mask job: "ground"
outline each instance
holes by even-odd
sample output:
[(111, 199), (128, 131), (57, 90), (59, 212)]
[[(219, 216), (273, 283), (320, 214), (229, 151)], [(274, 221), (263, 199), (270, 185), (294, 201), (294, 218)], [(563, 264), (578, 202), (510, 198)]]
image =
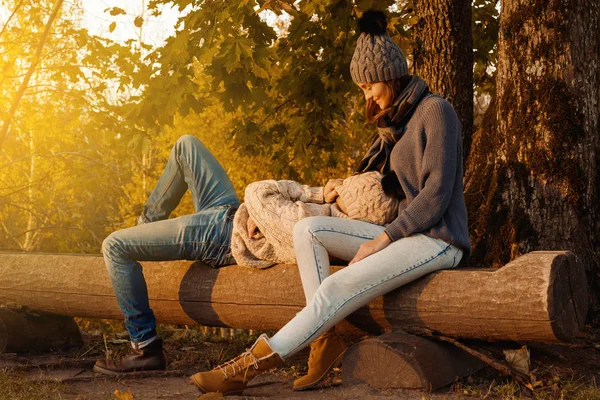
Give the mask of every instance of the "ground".
[[(237, 332), (235, 339), (220, 337), (217, 330), (162, 325), (160, 333), (165, 340), (165, 347), (170, 364), (166, 373), (149, 373), (127, 378), (111, 378), (92, 373), (91, 368), (95, 360), (108, 354), (113, 358), (127, 350), (126, 334), (122, 330), (122, 325), (104, 321), (90, 320), (78, 320), (85, 343), (79, 348), (48, 353), (0, 354), (0, 400), (74, 399), (145, 399), (192, 399), (213, 400), (221, 396), (201, 396), (189, 382), (189, 376), (200, 370), (206, 370), (237, 355), (255, 339), (256, 333)], [(419, 400), (464, 399), (519, 399), (523, 398), (584, 400), (600, 399), (600, 390), (596, 384), (600, 377), (600, 352), (596, 347), (600, 334), (600, 329), (588, 328), (577, 343), (567, 345), (526, 343), (531, 352), (532, 372), (539, 383), (533, 392), (509, 377), (504, 377), (495, 370), (488, 367), (467, 378), (458, 379), (451, 385), (435, 392), (408, 390), (376, 390), (365, 385), (346, 387), (342, 385), (341, 371), (337, 368), (319, 389), (295, 393), (291, 389), (293, 379), (304, 372), (307, 352), (299, 353), (283, 367), (255, 379), (242, 396), (227, 396), (232, 399), (250, 398), (255, 399), (415, 399)], [(479, 342), (464, 342), (500, 360), (503, 348), (515, 348), (523, 344), (509, 343), (486, 344)]]

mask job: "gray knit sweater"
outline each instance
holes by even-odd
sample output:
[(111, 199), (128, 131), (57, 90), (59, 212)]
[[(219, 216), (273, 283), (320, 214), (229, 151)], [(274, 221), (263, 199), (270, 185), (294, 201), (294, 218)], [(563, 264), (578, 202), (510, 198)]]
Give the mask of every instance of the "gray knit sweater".
[(467, 221), (467, 212), (464, 200), (461, 133), (460, 123), (452, 106), (444, 99), (435, 95), (430, 95), (421, 101), (407, 125), (405, 133), (395, 144), (390, 156), (390, 168), (397, 176), (406, 198), (399, 203), (398, 217), (386, 227), (385, 231), (392, 241), (417, 233), (422, 233), (430, 237), (441, 239), (464, 250), (463, 260), (467, 258), (471, 250)]

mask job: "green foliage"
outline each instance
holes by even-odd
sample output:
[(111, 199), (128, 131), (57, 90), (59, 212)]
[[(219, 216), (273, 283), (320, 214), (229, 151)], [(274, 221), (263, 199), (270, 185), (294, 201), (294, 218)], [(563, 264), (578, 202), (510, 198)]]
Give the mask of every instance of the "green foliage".
[(495, 68), (497, 64), (497, 45), (499, 25), (499, 15), (498, 6), (499, 0), (474, 0), (472, 9), (473, 15), (474, 61), (474, 80), (475, 90), (477, 94), (488, 94), (492, 96), (495, 94)]
[[(126, 109), (115, 95), (118, 91), (110, 88), (116, 85), (129, 89), (133, 81), (133, 73), (122, 73), (125, 68), (142, 71), (140, 57), (130, 46), (121, 46), (103, 39), (91, 36), (79, 26), (81, 11), (78, 5), (65, 3), (59, 16), (52, 26), (51, 34), (43, 50), (43, 56), (20, 102), (0, 155), (0, 248), (28, 251), (97, 252), (102, 240), (124, 216), (117, 203), (123, 193), (122, 185), (130, 179), (129, 169), (123, 167), (134, 159), (115, 134)], [(54, 2), (50, 0), (38, 1), (4, 1), (13, 17), (1, 27), (0, 46), (0, 110), (8, 110), (15, 100), (16, 92), (32, 60)], [(115, 59), (121, 67), (115, 69)], [(3, 121), (7, 114), (0, 113)]]
[[(409, 1), (291, 0), (243, 0), (238, 2), (186, 0), (152, 0), (142, 15), (130, 15), (130, 24), (141, 31), (149, 15), (160, 13), (164, 6), (173, 5), (181, 11), (176, 33), (157, 49), (135, 39), (121, 44), (90, 34), (82, 28), (80, 3), (64, 3), (43, 51), (43, 57), (21, 101), (0, 156), (0, 248), (32, 251), (97, 252), (103, 238), (112, 230), (133, 225), (164, 166), (174, 141), (185, 133), (199, 137), (225, 166), (241, 198), (246, 185), (254, 180), (288, 178), (321, 185), (329, 178), (348, 176), (367, 148), (375, 127), (364, 125), (362, 92), (352, 83), (348, 69), (358, 35), (356, 21), (367, 8), (388, 9), (388, 31), (410, 58), (413, 15)], [(55, 0), (12, 0), (1, 3), (14, 16), (0, 28), (0, 118), (4, 119), (37, 47)], [(493, 92), (492, 80), (485, 68), (494, 64), (497, 23), (496, 1), (475, 0), (474, 21), (476, 55), (475, 80), (483, 92)], [(127, 12), (120, 7), (108, 7), (104, 14), (110, 21), (107, 31), (113, 31)], [(189, 196), (175, 215), (194, 212)], [(274, 29), (261, 13), (272, 12), (279, 20)]]
[[(357, 127), (350, 117), (361, 94), (351, 81), (348, 68), (357, 34), (355, 21), (368, 1), (358, 5), (343, 1), (309, 1), (295, 4), (291, 1), (257, 2), (253, 1), (235, 2), (210, 1), (206, 2), (180, 1), (174, 3), (181, 9), (189, 7), (190, 11), (178, 20), (178, 34), (168, 39), (163, 47), (148, 54), (148, 61), (156, 67), (132, 117), (138, 125), (148, 129), (173, 123), (173, 116), (178, 114), (184, 117), (191, 111), (199, 113), (217, 102), (233, 119), (221, 139), (232, 143), (237, 152), (244, 156), (259, 157), (270, 175), (312, 182), (327, 179), (318, 170), (341, 174), (349, 173), (347, 155), (343, 151), (347, 146), (349, 130)], [(278, 35), (258, 14), (258, 10), (270, 10), (279, 15), (286, 13), (292, 19), (287, 33)], [(373, 132), (372, 128), (361, 127), (362, 135), (357, 139), (364, 143)], [(154, 10), (167, 1), (153, 1), (149, 7)], [(391, 5), (390, 1), (377, 4), (385, 8)], [(394, 23), (401, 24), (396, 15), (391, 14)]]

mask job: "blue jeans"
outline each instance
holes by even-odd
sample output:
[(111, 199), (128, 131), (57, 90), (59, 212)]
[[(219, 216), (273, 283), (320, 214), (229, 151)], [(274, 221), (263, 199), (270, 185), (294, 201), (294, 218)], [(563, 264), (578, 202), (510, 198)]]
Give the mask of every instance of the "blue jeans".
[[(236, 263), (231, 255), (230, 244), (234, 213), (240, 203), (232, 184), (225, 171), (215, 158), (197, 138), (187, 135), (181, 137), (174, 146), (164, 171), (148, 200), (139, 221), (140, 225), (114, 232), (105, 239), (102, 246), (103, 255), (118, 304), (125, 317), (125, 325), (134, 344), (148, 341), (156, 336), (156, 319), (149, 305), (147, 287), (139, 261), (200, 260), (214, 267)], [(188, 188), (191, 192), (196, 213), (172, 219), (167, 219)]]
[(340, 270), (334, 274), (330, 274), (329, 256), (349, 261), (355, 256), (361, 244), (375, 238), (384, 231), (384, 227), (357, 220), (318, 216), (302, 219), (294, 225), (294, 247), (307, 303), (306, 307), (272, 337), (268, 340), (270, 347), (284, 359), (290, 357), (352, 313), (372, 300), (425, 275), (441, 269), (454, 268), (462, 258), (462, 250), (444, 241), (421, 234), (417, 234), (394, 241), (384, 249)]

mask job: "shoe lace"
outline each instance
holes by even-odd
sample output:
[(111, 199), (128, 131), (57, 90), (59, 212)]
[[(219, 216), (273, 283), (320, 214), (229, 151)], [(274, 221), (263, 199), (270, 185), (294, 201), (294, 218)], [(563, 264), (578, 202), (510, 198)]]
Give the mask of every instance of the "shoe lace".
[(246, 379), (247, 373), (250, 367), (253, 367), (254, 369), (258, 369), (259, 360), (248, 348), (246, 351), (237, 357), (227, 362), (217, 366), (224, 375), (226, 380), (229, 376), (235, 377), (237, 373), (244, 371), (244, 382)]

